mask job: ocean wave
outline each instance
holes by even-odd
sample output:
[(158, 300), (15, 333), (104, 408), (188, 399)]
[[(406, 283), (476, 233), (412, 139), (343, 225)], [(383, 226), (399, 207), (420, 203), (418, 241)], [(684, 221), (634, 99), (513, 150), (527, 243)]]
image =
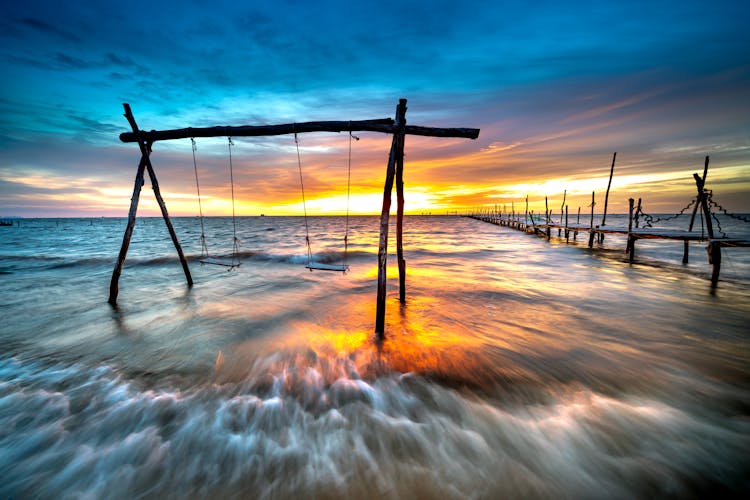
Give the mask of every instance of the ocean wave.
[(691, 496), (712, 492), (748, 490), (746, 449), (750, 444), (750, 424), (742, 418), (711, 419), (704, 413), (692, 413), (649, 398), (604, 396), (580, 387), (550, 387), (548, 404), (499, 406), (435, 384), (414, 374), (384, 373), (368, 380), (360, 377), (349, 357), (324, 358), (275, 354), (256, 361), (243, 381), (216, 381), (191, 388), (150, 387), (107, 366), (64, 365), (8, 358), (0, 361), (0, 468), (5, 471), (0, 493), (4, 497), (65, 497), (218, 496), (224, 498), (354, 497), (358, 498), (407, 497), (434, 498), (558, 496), (585, 497), (605, 492), (608, 497)]

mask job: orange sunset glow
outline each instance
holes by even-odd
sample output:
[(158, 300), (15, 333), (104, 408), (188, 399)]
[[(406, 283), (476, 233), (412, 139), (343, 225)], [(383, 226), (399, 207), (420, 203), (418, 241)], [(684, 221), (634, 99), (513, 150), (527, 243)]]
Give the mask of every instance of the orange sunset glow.
[(0, 499), (297, 499), (366, 500), (750, 498), (750, 1), (441, 0), (83, 1), (4, 1), (0, 31)]

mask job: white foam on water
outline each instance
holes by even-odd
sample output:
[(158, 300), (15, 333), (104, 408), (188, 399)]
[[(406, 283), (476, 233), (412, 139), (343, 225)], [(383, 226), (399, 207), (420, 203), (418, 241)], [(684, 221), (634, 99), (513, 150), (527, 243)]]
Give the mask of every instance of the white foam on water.
[[(747, 489), (747, 451), (750, 447), (750, 421), (693, 413), (647, 398), (604, 396), (583, 388), (550, 387), (550, 403), (503, 406), (446, 388), (412, 374), (383, 376), (369, 381), (343, 374), (328, 384), (316, 362), (300, 370), (276, 356), (259, 360), (249, 379), (237, 384), (207, 385), (186, 390), (145, 388), (106, 367), (52, 366), (10, 358), (0, 361), (0, 469), (4, 470), (0, 494), (5, 497), (106, 498), (213, 496), (224, 498), (332, 497), (387, 498), (411, 497), (452, 498), (510, 496), (552, 496), (629, 498), (647, 496), (689, 496), (717, 489)], [(273, 366), (279, 371), (262, 374), (274, 380), (266, 390), (255, 390), (259, 367)], [(341, 364), (341, 374), (352, 370)]]

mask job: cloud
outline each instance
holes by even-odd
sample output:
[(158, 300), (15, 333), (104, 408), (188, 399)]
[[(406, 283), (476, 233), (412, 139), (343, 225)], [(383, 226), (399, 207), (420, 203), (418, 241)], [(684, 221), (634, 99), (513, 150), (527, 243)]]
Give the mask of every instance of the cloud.
[(27, 17), (19, 20), (19, 24), (32, 29), (37, 32), (57, 38), (64, 41), (79, 43), (82, 41), (81, 37), (63, 29), (62, 29), (55, 25), (36, 18)]
[[(749, 167), (750, 68), (746, 62), (748, 4), (741, 2), (683, 2), (680, 9), (654, 2), (621, 3), (485, 2), (467, 5), (450, 1), (405, 3), (387, 0), (377, 7), (345, 1), (188, 4), (170, 4), (95, 2), (84, 9), (53, 2), (11, 3), (0, 23), (0, 66), (7, 78), (0, 82), (0, 160), (5, 167), (74, 179), (91, 171), (100, 184), (129, 191), (138, 155), (135, 145), (121, 145), (116, 136), (129, 128), (122, 116), (121, 102), (129, 102), (142, 129), (392, 117), (398, 97), (409, 97), (408, 123), (432, 126), (463, 126), (483, 129), (477, 141), (408, 137), (406, 145), (408, 186), (435, 189), (435, 203), (489, 202), (508, 194), (512, 186), (538, 184), (562, 191), (564, 181), (606, 177), (612, 152), (618, 151), (618, 174), (635, 176), (686, 171), (710, 153), (718, 168), (737, 167), (741, 179)], [(292, 203), (296, 196), (294, 145), (289, 137), (237, 140), (240, 195), (270, 203)], [(304, 137), (305, 178), (314, 196), (334, 196), (342, 183), (343, 137)], [(361, 193), (382, 191), (382, 175), (391, 141), (381, 134), (365, 134), (356, 147), (353, 184)], [(161, 181), (175, 196), (190, 199), (192, 162), (189, 141), (156, 144), (155, 160)], [(199, 142), (200, 163), (207, 188), (222, 200), (226, 193), (225, 139)], [(658, 185), (641, 183), (656, 193)]]

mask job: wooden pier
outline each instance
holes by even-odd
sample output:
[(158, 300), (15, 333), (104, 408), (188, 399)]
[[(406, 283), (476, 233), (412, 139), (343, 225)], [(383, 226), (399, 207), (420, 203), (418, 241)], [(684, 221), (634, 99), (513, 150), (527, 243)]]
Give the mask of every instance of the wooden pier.
[[(570, 223), (568, 217), (568, 208), (564, 204), (559, 223), (553, 222), (550, 210), (545, 206), (545, 215), (543, 219), (528, 210), (528, 197), (526, 201), (526, 210), (524, 214), (508, 213), (494, 209), (479, 211), (467, 215), (471, 218), (540, 236), (549, 240), (553, 237), (553, 232), (557, 231), (557, 238), (564, 238), (568, 244), (571, 238), (576, 241), (580, 232), (588, 235), (588, 248), (594, 248), (595, 241), (602, 245), (606, 234), (624, 235), (627, 241), (625, 249), (630, 262), (634, 262), (636, 241), (641, 239), (683, 241), (683, 265), (689, 262), (689, 242), (707, 242), (708, 263), (712, 266), (711, 285), (713, 289), (717, 286), (721, 267), (721, 248), (726, 247), (750, 247), (750, 240), (731, 238), (724, 233), (717, 235), (712, 224), (714, 217), (709, 206), (712, 193), (704, 188), (708, 167), (708, 157), (706, 157), (703, 176), (694, 173), (697, 189), (697, 196), (686, 208), (694, 205), (688, 229), (684, 230), (652, 227), (638, 227), (641, 203), (640, 199), (636, 210), (634, 198), (629, 199), (628, 227), (606, 226), (606, 204), (601, 224), (594, 225), (595, 193), (592, 193), (591, 213), (588, 225), (580, 223), (580, 209), (575, 223)], [(697, 210), (702, 210), (706, 230), (694, 230), (694, 223)]]

